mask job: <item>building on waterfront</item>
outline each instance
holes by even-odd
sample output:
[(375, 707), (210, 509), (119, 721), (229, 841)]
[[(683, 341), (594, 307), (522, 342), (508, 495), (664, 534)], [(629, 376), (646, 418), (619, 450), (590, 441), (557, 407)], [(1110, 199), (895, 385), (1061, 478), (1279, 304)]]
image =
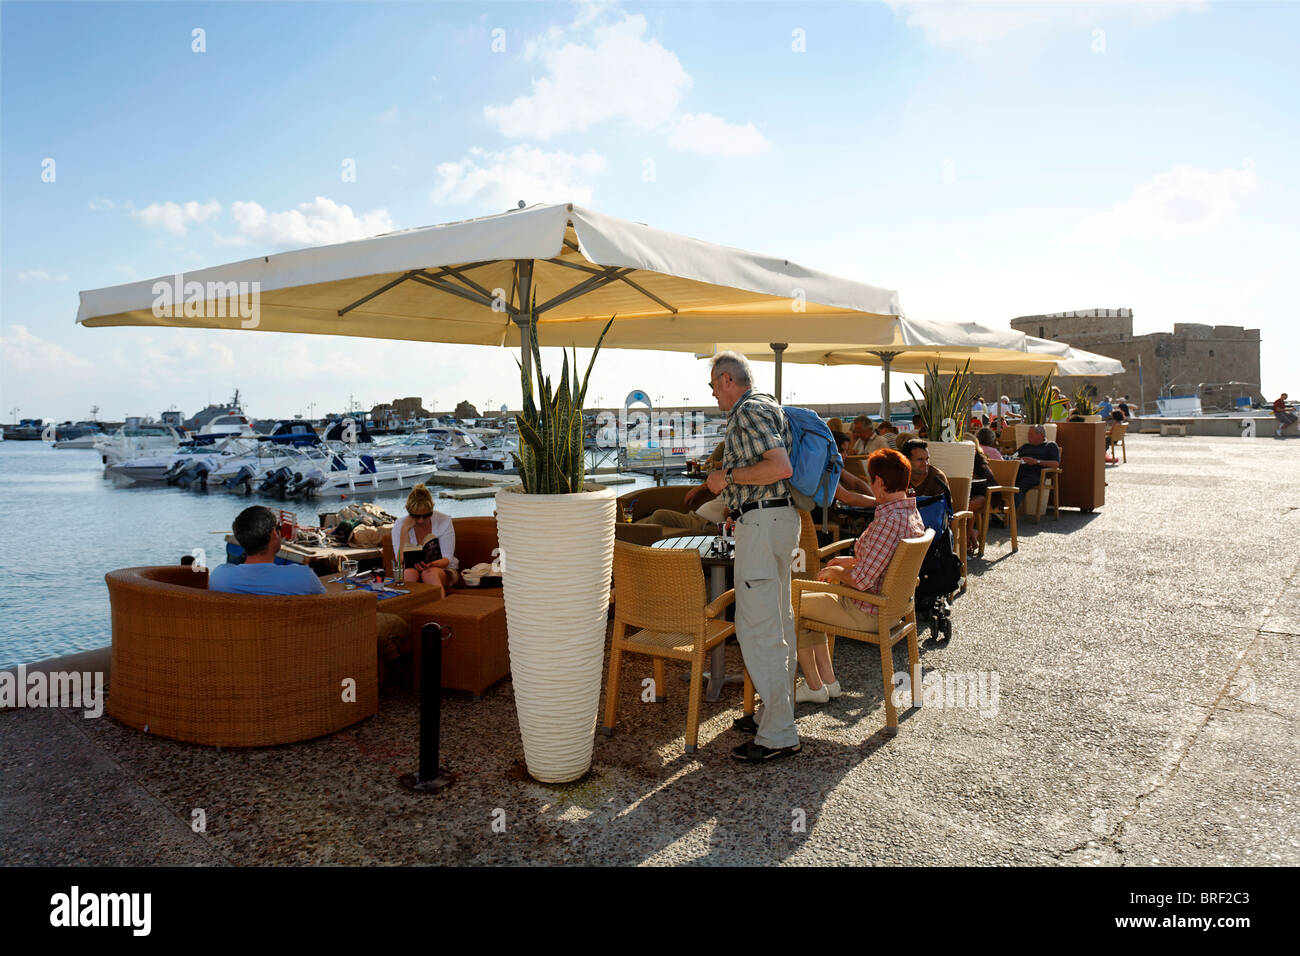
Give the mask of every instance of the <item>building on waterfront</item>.
[[(1099, 395), (1128, 396), (1153, 412), (1156, 398), (1193, 395), (1200, 398), (1204, 411), (1230, 410), (1243, 398), (1263, 402), (1260, 381), (1260, 331), (1239, 326), (1174, 323), (1173, 331), (1134, 335), (1132, 309), (1096, 309), (1023, 316), (1010, 320), (1013, 328), (1039, 338), (1060, 340), (1079, 348), (1120, 360), (1127, 371), (1111, 378), (1060, 378), (1059, 387), (1068, 395), (1082, 385), (1094, 385)], [(1003, 393), (1018, 401), (1023, 385), (1023, 376), (976, 376), (974, 390), (990, 401)]]
[(390, 403), (379, 404), (373, 407), (370, 412), (370, 420), (381, 427), (392, 427), (405, 421), (432, 418), (434, 413), (423, 408), (422, 397), (413, 396), (402, 398), (396, 398)]

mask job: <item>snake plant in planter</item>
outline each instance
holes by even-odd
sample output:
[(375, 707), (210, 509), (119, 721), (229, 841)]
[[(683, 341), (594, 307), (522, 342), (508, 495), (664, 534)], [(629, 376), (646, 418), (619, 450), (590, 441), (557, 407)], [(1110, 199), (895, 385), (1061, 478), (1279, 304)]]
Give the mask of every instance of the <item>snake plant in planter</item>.
[(928, 449), (931, 465), (948, 477), (970, 477), (973, 473), (975, 445), (963, 441), (970, 417), (972, 380), (968, 360), (963, 368), (951, 375), (945, 384), (937, 366), (927, 366), (919, 395), (913, 391), (909, 383), (905, 386), (926, 428), (928, 436)]
[(1051, 421), (1052, 397), (1052, 371), (1042, 379), (1037, 381), (1026, 376), (1022, 392), (1022, 414), (1025, 422), (1015, 425), (1016, 447), (1027, 444), (1029, 425), (1039, 425), (1043, 427), (1047, 441), (1054, 441), (1056, 436), (1056, 424)]
[(1098, 405), (1093, 402), (1087, 386), (1083, 386), (1076, 390), (1072, 396), (1072, 402), (1074, 414), (1082, 416), (1088, 421), (1101, 421)]
[(538, 781), (554, 783), (573, 781), (590, 768), (599, 700), (614, 542), (615, 497), (612, 490), (585, 481), (582, 409), (592, 365), (609, 325), (605, 326), (581, 383), (574, 349), (572, 380), (566, 353), (557, 389), (542, 371), (535, 302), (530, 321), (535, 383), (522, 367), (523, 413), (517, 416), (520, 438), (516, 462), (523, 484), (500, 489), (496, 498), (499, 542), (514, 695), (528, 771)]

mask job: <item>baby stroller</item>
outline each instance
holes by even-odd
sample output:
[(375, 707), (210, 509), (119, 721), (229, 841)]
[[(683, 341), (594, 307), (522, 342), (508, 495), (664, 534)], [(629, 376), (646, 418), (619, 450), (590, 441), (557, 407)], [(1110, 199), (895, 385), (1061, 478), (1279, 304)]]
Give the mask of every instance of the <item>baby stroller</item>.
[(915, 604), (918, 632), (928, 624), (931, 630), (931, 640), (949, 641), (952, 635), (951, 604), (950, 596), (958, 589), (961, 572), (960, 560), (955, 551), (953, 535), (950, 526), (953, 511), (949, 494), (945, 490), (943, 494), (917, 499), (917, 509), (926, 528), (934, 531), (935, 535), (923, 561), (915, 594)]

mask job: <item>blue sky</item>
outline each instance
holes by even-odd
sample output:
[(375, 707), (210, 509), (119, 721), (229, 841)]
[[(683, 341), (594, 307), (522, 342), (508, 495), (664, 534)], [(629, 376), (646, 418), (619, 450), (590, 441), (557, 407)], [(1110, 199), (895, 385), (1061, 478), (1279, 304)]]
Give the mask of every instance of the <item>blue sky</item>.
[[(1296, 252), (1300, 5), (1277, 3), (895, 3), (0, 4), (0, 203), (0, 416), (82, 417), (96, 404), (105, 418), (197, 408), (240, 387), (252, 414), (270, 417), (418, 394), (444, 411), (461, 399), (498, 405), (518, 399), (514, 359), (504, 350), (263, 333), (75, 327), (77, 292), (277, 251), (502, 211), (517, 202), (576, 202), (665, 229), (766, 253), (897, 290), (908, 315), (1002, 325), (1020, 313), (1131, 306), (1139, 334), (1193, 321), (1261, 328), (1264, 393), (1300, 392), (1289, 278)], [(702, 363), (681, 355), (608, 351), (598, 361), (590, 394), (612, 403), (636, 385), (669, 403), (709, 401)], [(786, 398), (801, 402), (878, 400), (877, 370), (786, 368)], [(355, 161), (356, 181), (343, 181), (343, 161)], [(194, 52), (193, 29), (202, 28), (205, 52)]]

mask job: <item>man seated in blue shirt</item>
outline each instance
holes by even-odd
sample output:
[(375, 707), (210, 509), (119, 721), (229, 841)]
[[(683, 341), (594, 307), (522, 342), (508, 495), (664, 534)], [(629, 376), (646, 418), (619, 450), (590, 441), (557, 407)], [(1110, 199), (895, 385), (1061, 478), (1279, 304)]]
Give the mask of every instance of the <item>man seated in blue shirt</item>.
[(305, 595), (325, 593), (326, 589), (314, 572), (308, 566), (292, 564), (275, 565), (275, 557), (281, 546), (279, 525), (274, 513), (266, 506), (252, 506), (241, 512), (232, 524), (236, 540), (246, 553), (246, 562), (240, 565), (220, 564), (209, 573), (209, 590), (252, 595)]
[(1041, 425), (1030, 425), (1028, 434), (1029, 442), (1018, 449), (1018, 456), (1021, 464), (1016, 477), (1017, 492), (1016, 497), (1017, 507), (1021, 503), (1028, 491), (1038, 486), (1043, 464), (1058, 464), (1061, 460), (1059, 446), (1054, 442), (1046, 442), (1045, 431)]
[[(308, 566), (293, 564), (278, 565), (273, 562), (282, 542), (278, 522), (273, 512), (264, 506), (252, 506), (239, 513), (233, 524), (234, 536), (247, 555), (244, 565), (222, 564), (209, 571), (208, 590), (251, 595), (314, 595), (327, 593), (324, 585)], [(406, 620), (396, 614), (376, 613), (376, 622), (379, 681), (384, 682), (387, 666), (409, 650), (409, 626)]]

